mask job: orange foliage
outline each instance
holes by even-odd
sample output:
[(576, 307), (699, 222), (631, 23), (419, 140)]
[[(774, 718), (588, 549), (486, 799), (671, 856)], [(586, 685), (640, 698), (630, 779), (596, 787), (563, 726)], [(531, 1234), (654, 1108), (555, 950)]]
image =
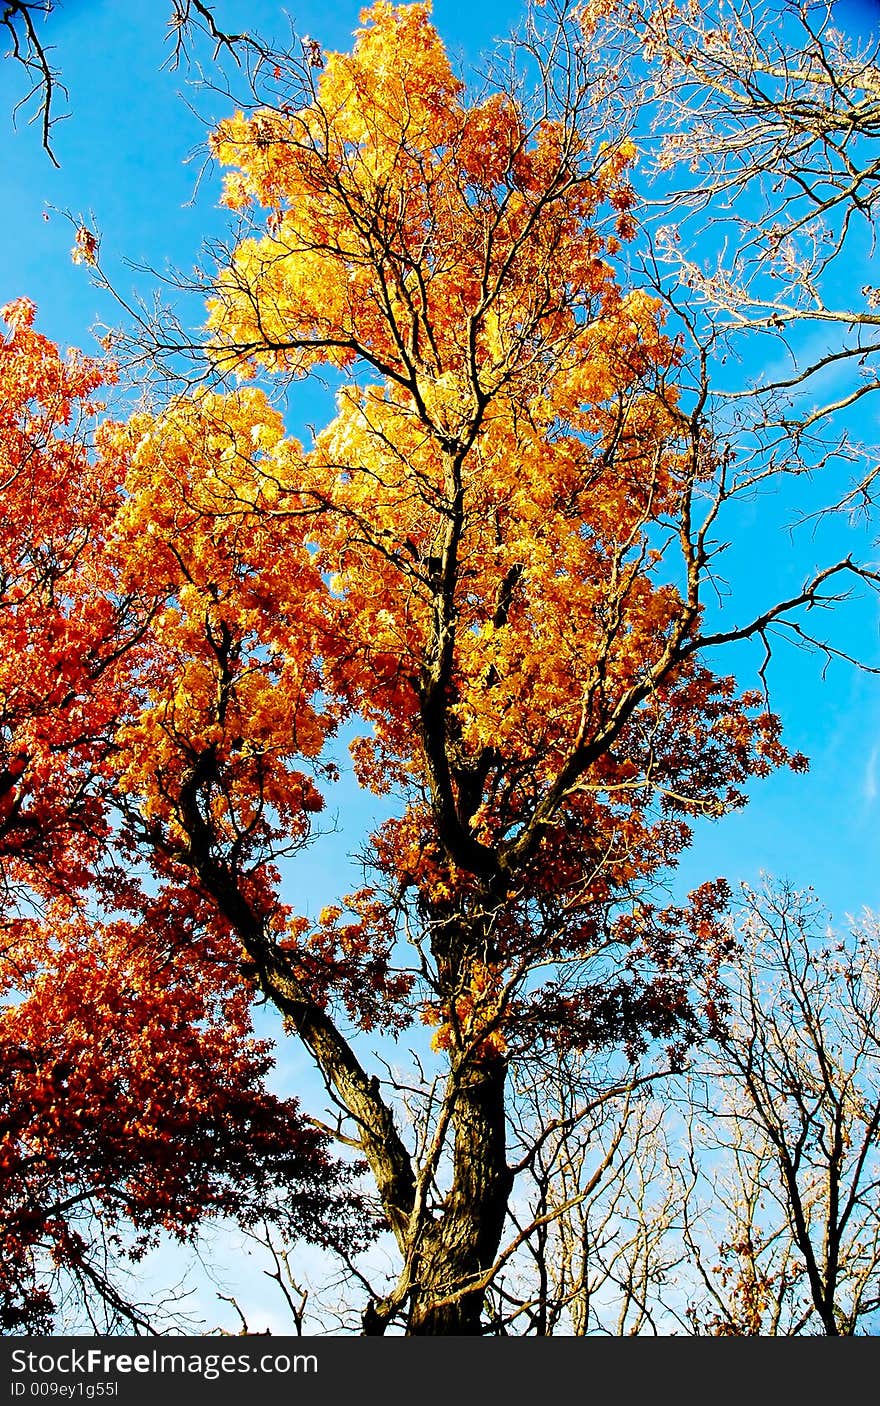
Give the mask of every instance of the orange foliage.
[[(590, 150), (576, 128), (544, 116), (531, 122), (514, 94), (499, 93), (471, 102), (423, 6), (379, 4), (366, 11), (351, 54), (330, 54), (299, 108), (264, 109), (220, 124), (214, 152), (227, 166), (226, 203), (251, 212), (254, 228), (219, 277), (208, 320), (218, 363), (247, 377), (261, 367), (299, 377), (317, 363), (370, 369), (338, 391), (336, 416), (308, 451), (281, 439), (270, 450), (279, 480), (297, 487), (312, 562), (328, 586), (319, 641), (325, 689), (369, 724), (352, 748), (358, 781), (378, 794), (402, 791), (408, 807), (372, 838), (377, 893), (409, 892), (428, 930), (434, 965), (424, 1017), (440, 1024), (439, 1043), (486, 1049), (510, 1041), (498, 1028), (523, 1015), (523, 1001), (483, 1000), (476, 973), (492, 970), (499, 993), (536, 961), (582, 957), (608, 942), (613, 908), (676, 858), (690, 838), (689, 818), (741, 805), (746, 780), (790, 760), (760, 699), (704, 668), (692, 647), (703, 612), (671, 550), (717, 465), (694, 448), (671, 381), (677, 358), (654, 299), (618, 286), (608, 255), (632, 231), (627, 173), (637, 154), (629, 141)], [(579, 1040), (588, 1027), (569, 1019), (565, 1037)], [(615, 233), (601, 229), (610, 207)]]
[(2, 995), (9, 1003), (0, 1009), (0, 1188), (4, 1209), (0, 1248), (0, 1325), (6, 1332), (49, 1331), (53, 1319), (47, 1264), (86, 1275), (102, 1263), (92, 1253), (96, 1221), (117, 1250), (138, 1261), (163, 1229), (185, 1240), (209, 1217), (232, 1214), (245, 1225), (283, 1216), (288, 1226), (323, 1242), (332, 1238), (346, 1194), (345, 1182), (326, 1156), (326, 1139), (304, 1125), (295, 1101), (281, 1101), (264, 1091), (263, 1079), (271, 1065), (268, 1047), (250, 1034), (248, 992), (237, 982), (227, 943), (193, 925), (170, 938), (162, 911), (146, 903), (143, 926), (122, 920), (102, 925), (54, 910), (44, 924), (19, 924), (4, 958)]
[[(323, 735), (314, 709), (293, 701), (314, 688), (299, 654), (264, 653), (258, 671), (246, 651), (272, 645), (286, 628), (278, 593), (287, 599), (296, 577), (288, 560), (274, 595), (264, 572), (259, 608), (248, 589), (228, 621), (239, 633), (227, 693), (212, 712), (197, 696), (219, 686), (227, 603), (217, 588), (248, 573), (229, 514), (206, 580), (195, 563), (207, 561), (208, 541), (185, 541), (205, 494), (237, 505), (246, 488), (233, 476), (206, 487), (182, 472), (175, 431), (192, 435), (210, 421), (205, 406), (184, 426), (170, 413), (155, 433), (145, 492), (167, 512), (141, 534), (134, 445), (148, 433), (143, 419), (93, 432), (95, 393), (112, 373), (72, 352), (66, 361), (33, 327), (34, 307), (21, 299), (2, 310), (8, 333), (0, 351), (0, 478), (3, 494), (0, 600), (0, 856), (2, 947), (0, 958), (0, 1190), (4, 1211), (0, 1248), (0, 1325), (6, 1331), (50, 1331), (53, 1320), (52, 1275), (61, 1267), (84, 1283), (102, 1279), (101, 1260), (93, 1255), (96, 1222), (112, 1244), (139, 1258), (161, 1228), (188, 1237), (208, 1215), (233, 1214), (244, 1222), (278, 1214), (314, 1239), (326, 1240), (349, 1202), (343, 1173), (326, 1155), (326, 1139), (304, 1126), (294, 1102), (277, 1100), (262, 1085), (272, 1060), (249, 1030), (250, 991), (239, 979), (239, 944), (205, 911), (194, 890), (166, 884), (160, 899), (148, 900), (135, 878), (137, 838), (123, 824), (138, 786), (142, 826), (174, 812), (174, 786), (194, 748), (213, 745), (226, 768), (225, 811), (218, 805), (217, 822), (247, 826), (259, 808), (250, 793), (259, 785), (290, 833), (321, 803), (310, 779), (285, 773), (285, 795), (276, 795), (274, 751), (315, 753)], [(140, 920), (87, 918), (86, 895), (116, 914), (138, 911)], [(241, 725), (235, 687), (245, 692), (247, 723)], [(285, 698), (279, 719), (271, 718), (273, 696)], [(231, 434), (232, 402), (225, 405), (227, 442)], [(254, 616), (272, 625), (248, 630)], [(352, 1219), (345, 1236), (362, 1233)]]
[[(658, 911), (644, 894), (689, 843), (692, 819), (743, 805), (745, 783), (792, 759), (763, 703), (699, 661), (700, 566), (673, 556), (717, 467), (710, 448), (696, 446), (672, 386), (678, 356), (653, 299), (618, 286), (609, 258), (632, 230), (631, 143), (591, 150), (574, 123), (528, 116), (514, 93), (469, 99), (423, 6), (380, 3), (365, 13), (351, 54), (311, 54), (303, 104), (230, 117), (214, 135), (228, 202), (255, 224), (219, 277), (208, 317), (213, 354), (221, 368), (302, 376), (322, 362), (342, 373), (335, 417), (308, 448), (285, 435), (281, 417), (255, 385), (178, 397), (160, 411), (102, 424), (91, 446), (79, 426), (106, 371), (74, 354), (66, 362), (33, 330), (30, 304), (11, 304), (0, 375), (4, 574), (0, 602), (0, 854), (6, 879), (47, 898), (61, 883), (75, 907), (48, 909), (33, 929), (10, 908), (5, 1032), (13, 1051), (8, 1158), (15, 1175), (41, 1147), (57, 1146), (52, 1195), (60, 1202), (69, 1176), (94, 1207), (108, 1204), (100, 1167), (127, 1186), (133, 1224), (185, 1230), (202, 1211), (235, 1203), (227, 1176), (242, 1169), (232, 1134), (205, 1163), (192, 1149), (235, 1109), (242, 1146), (255, 1148), (254, 1124), (294, 1118), (259, 1092), (266, 1052), (251, 1042), (237, 966), (309, 1032), (310, 1047), (350, 1081), (352, 1063), (329, 1023), (341, 1003), (356, 1028), (434, 1026), (433, 1049), (452, 1063), (497, 1066), (541, 1039), (574, 1044), (666, 1038), (677, 1052), (699, 1029), (692, 984), (709, 976), (708, 1020), (717, 1017), (710, 975), (724, 950), (724, 884), (704, 886), (686, 906)], [(336, 727), (354, 718), (360, 734), (351, 749), (358, 783), (401, 804), (370, 838), (368, 882), (310, 924), (280, 900), (279, 857), (308, 841)], [(285, 1174), (284, 1151), (303, 1147), (302, 1133), (265, 1144), (252, 1175)], [(112, 916), (88, 925), (81, 904), (90, 888)], [(158, 897), (148, 905), (133, 875), (148, 871)], [(42, 1237), (52, 1235), (49, 1195), (41, 1193)], [(93, 1159), (67, 1165), (87, 1139)], [(318, 1181), (329, 1172), (311, 1144)]]
[(39, 860), (43, 882), (49, 882), (49, 867), (63, 868), (70, 881), (87, 882), (104, 816), (94, 789), (84, 784), (102, 768), (108, 726), (118, 715), (121, 697), (113, 657), (133, 629), (128, 602), (114, 598), (113, 579), (104, 555), (108, 530), (119, 505), (119, 476), (95, 464), (88, 451), (88, 428), (99, 408), (94, 398), (113, 373), (74, 351), (63, 360), (55, 346), (33, 330), (34, 306), (21, 298), (0, 310), (7, 332), (0, 346), (0, 481), (3, 493), (0, 535), (0, 850), (8, 885), (34, 876), (31, 861)]

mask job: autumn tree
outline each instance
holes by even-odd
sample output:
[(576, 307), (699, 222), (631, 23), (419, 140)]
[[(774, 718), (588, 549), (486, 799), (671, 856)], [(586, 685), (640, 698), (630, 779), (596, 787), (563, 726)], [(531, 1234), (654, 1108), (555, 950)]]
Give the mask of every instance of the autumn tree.
[(0, 348), (0, 475), (3, 497), (0, 597), (0, 1153), (0, 1328), (7, 1332), (49, 1332), (58, 1308), (81, 1304), (93, 1328), (151, 1330), (155, 1315), (133, 1298), (119, 1275), (120, 1262), (139, 1261), (161, 1232), (192, 1239), (207, 1219), (225, 1214), (245, 1224), (269, 1220), (326, 1245), (338, 1234), (354, 1242), (370, 1230), (347, 1191), (348, 1173), (328, 1156), (326, 1138), (304, 1124), (296, 1103), (267, 1093), (270, 1049), (252, 1036), (247, 993), (238, 980), (235, 951), (213, 917), (192, 901), (169, 914), (166, 900), (148, 896), (114, 844), (108, 790), (115, 736), (135, 700), (137, 663), (154, 606), (139, 586), (122, 591), (109, 551), (110, 528), (121, 507), (120, 482), (111, 460), (96, 461), (88, 446), (100, 391), (111, 378), (109, 369), (72, 352), (66, 360), (33, 327), (33, 306), (23, 299), (3, 309), (6, 336)]
[[(704, 366), (665, 325), (660, 299), (619, 281), (614, 266), (635, 234), (634, 144), (612, 124), (615, 85), (573, 11), (535, 17), (504, 70), (474, 92), (454, 72), (424, 4), (368, 10), (350, 53), (325, 54), (314, 40), (263, 69), (260, 101), (221, 124), (212, 143), (243, 231), (211, 289), (206, 358), (225, 386), (205, 383), (101, 428), (91, 463), (121, 487), (92, 591), (105, 609), (130, 601), (136, 641), (119, 656), (125, 695), (102, 723), (100, 766), (86, 787), (113, 819), (91, 863), (93, 888), (118, 907), (119, 871), (149, 875), (148, 929), (175, 933), (159, 983), (170, 992), (190, 960), (273, 1006), (315, 1060), (333, 1104), (321, 1120), (367, 1163), (400, 1270), (363, 1307), (364, 1333), (475, 1334), (486, 1331), (485, 1295), (509, 1257), (504, 1235), (518, 1172), (537, 1165), (528, 1144), (508, 1156), (510, 1076), (540, 1054), (587, 1059), (614, 1046), (633, 1059), (662, 1045), (666, 1063), (717, 1029), (723, 1012), (717, 972), (730, 944), (721, 879), (672, 904), (657, 887), (690, 842), (694, 823), (743, 806), (749, 782), (784, 764), (802, 770), (763, 694), (710, 667), (709, 652), (787, 629), (809, 641), (804, 614), (870, 574), (850, 558), (796, 564), (790, 591), (747, 615), (716, 606), (727, 516), (754, 486), (714, 417)], [(355, 780), (392, 812), (366, 840), (363, 883), (310, 921), (282, 884), (283, 860), (309, 840), (340, 757), (332, 748), (342, 726), (352, 732)], [(307, 446), (290, 437), (265, 391), (324, 370), (337, 387), (336, 416)], [(418, 1039), (409, 1063), (372, 1061), (371, 1042)], [(765, 484), (787, 464), (763, 466)]]
[(50, 884), (53, 862), (81, 881), (87, 880), (102, 833), (102, 809), (87, 785), (101, 758), (101, 721), (117, 715), (120, 701), (113, 666), (116, 654), (137, 636), (138, 627), (129, 602), (101, 599), (93, 578), (117, 504), (118, 480), (106, 479), (89, 459), (83, 423), (97, 412), (93, 401), (109, 376), (106, 368), (75, 353), (64, 361), (55, 347), (33, 330), (34, 307), (22, 298), (2, 309), (5, 335), (1, 350), (0, 447), (3, 487), (0, 712), (4, 746), (0, 778), (0, 830), (7, 897), (24, 878), (18, 865), (27, 857)]

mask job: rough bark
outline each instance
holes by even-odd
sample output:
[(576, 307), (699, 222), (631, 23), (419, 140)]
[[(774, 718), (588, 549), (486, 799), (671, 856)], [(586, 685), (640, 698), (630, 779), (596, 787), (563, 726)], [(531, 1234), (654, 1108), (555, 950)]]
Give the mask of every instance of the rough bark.
[(474, 1058), (462, 1072), (453, 1112), (455, 1139), (453, 1182), (441, 1214), (422, 1227), (411, 1273), (412, 1285), (407, 1331), (409, 1335), (479, 1335), (485, 1291), (485, 1276), (495, 1258), (500, 1241), (512, 1179), (506, 1160), (504, 1102), (506, 1067), (501, 1057)]

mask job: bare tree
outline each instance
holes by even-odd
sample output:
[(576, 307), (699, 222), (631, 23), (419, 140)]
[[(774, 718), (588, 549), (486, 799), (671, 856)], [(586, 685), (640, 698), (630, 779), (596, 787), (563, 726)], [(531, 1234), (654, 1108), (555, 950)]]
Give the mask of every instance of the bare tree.
[(542, 1335), (684, 1334), (703, 1336), (849, 1336), (872, 1331), (880, 1304), (880, 926), (870, 913), (839, 937), (813, 895), (781, 885), (746, 895), (738, 958), (725, 976), (732, 1009), (722, 1036), (696, 1053), (686, 1074), (659, 1075), (646, 1087), (611, 1087), (589, 1099), (574, 1070), (530, 1079), (517, 1128), (533, 1190), (511, 1214), (521, 1237), (493, 1291), (496, 1330)]
[(598, 1063), (580, 1058), (549, 1062), (520, 1079), (511, 1143), (522, 1150), (523, 1191), (509, 1213), (514, 1232), (509, 1259), (492, 1290), (495, 1330), (528, 1335), (625, 1336), (660, 1334), (668, 1317), (663, 1302), (663, 1287), (676, 1273), (683, 1251), (675, 1236), (677, 1180), (670, 1172), (664, 1124), (667, 1106), (656, 1091), (665, 1076), (658, 1069), (649, 1075), (610, 1069), (602, 1088)]
[(717, 1331), (819, 1332), (831, 1336), (856, 1334), (880, 1307), (880, 933), (873, 915), (838, 937), (813, 896), (784, 886), (749, 896), (749, 913), (742, 927), (743, 964), (732, 972), (733, 1018), (706, 1069), (712, 1097), (706, 1105), (704, 1157), (724, 1151), (737, 1189), (727, 1203), (731, 1218), (721, 1277), (733, 1270), (734, 1300), (748, 1298), (748, 1284), (761, 1296), (745, 1316), (734, 1304), (712, 1318)]
[(755, 452), (795, 471), (836, 460), (853, 470), (848, 502), (865, 503), (877, 472), (875, 447), (862, 442), (851, 409), (880, 387), (880, 290), (874, 268), (880, 170), (880, 40), (844, 33), (833, 4), (808, 0), (715, 0), (689, 5), (631, 3), (616, 7), (592, 0), (581, 9), (586, 32), (598, 31), (639, 93), (643, 161), (653, 175), (653, 194), (641, 211), (651, 248), (641, 267), (657, 284), (670, 309), (678, 309), (682, 331), (712, 363), (714, 401), (723, 402), (725, 422), (755, 437)]

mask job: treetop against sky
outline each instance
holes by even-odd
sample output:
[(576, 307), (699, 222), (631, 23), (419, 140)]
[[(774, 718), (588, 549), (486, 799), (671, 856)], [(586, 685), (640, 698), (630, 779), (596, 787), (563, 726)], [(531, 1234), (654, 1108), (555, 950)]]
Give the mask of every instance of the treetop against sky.
[[(61, 212), (95, 223), (102, 236), (102, 263), (123, 295), (135, 288), (149, 301), (156, 280), (128, 264), (190, 273), (205, 236), (223, 237), (229, 229), (229, 216), (219, 207), (220, 177), (215, 165), (201, 173), (209, 124), (233, 112), (234, 102), (194, 86), (192, 73), (169, 70), (170, 40), (153, 13), (98, 0), (87, 7), (65, 4), (40, 23), (39, 31), (50, 43), (70, 98), (56, 95), (60, 119), (52, 132), (60, 170), (41, 156), (38, 125), (27, 125), (28, 108), (18, 114), (18, 129), (4, 137), (0, 184), (6, 216), (0, 235), (1, 300), (25, 294), (38, 304), (41, 329), (61, 343), (96, 350), (90, 329), (118, 321), (118, 309), (90, 284), (86, 269), (71, 264), (72, 228)], [(790, 650), (773, 661), (774, 690), (793, 742), (811, 757), (809, 779), (778, 775), (762, 788), (760, 804), (728, 819), (725, 827), (698, 827), (697, 846), (684, 860), (685, 872), (695, 875), (715, 869), (754, 880), (761, 868), (812, 879), (838, 911), (877, 901), (871, 878), (880, 769), (877, 698), (869, 680), (837, 664), (819, 681), (812, 661)], [(508, 2), (476, 7), (437, 0), (432, 17), (454, 56), (471, 65), (522, 19), (521, 6)], [(359, 5), (339, 3), (331, 7), (300, 4), (292, 17), (297, 33), (317, 36), (325, 49), (345, 48), (358, 21)], [(288, 22), (275, 5), (263, 0), (242, 9), (231, 2), (216, 9), (218, 22), (228, 31), (246, 29), (286, 43)], [(765, 533), (756, 508), (749, 528), (764, 573), (786, 556), (787, 539), (774, 528)], [(291, 400), (291, 415), (297, 427), (326, 418), (328, 401), (312, 388), (301, 387)], [(0, 89), (7, 112), (25, 91), (20, 73), (9, 62), (0, 69)], [(839, 12), (851, 29), (864, 33), (874, 9), (851, 0)], [(853, 618), (852, 647), (875, 623), (870, 610)], [(317, 889), (325, 886), (324, 861), (309, 857)], [(197, 52), (210, 73), (208, 47)]]

